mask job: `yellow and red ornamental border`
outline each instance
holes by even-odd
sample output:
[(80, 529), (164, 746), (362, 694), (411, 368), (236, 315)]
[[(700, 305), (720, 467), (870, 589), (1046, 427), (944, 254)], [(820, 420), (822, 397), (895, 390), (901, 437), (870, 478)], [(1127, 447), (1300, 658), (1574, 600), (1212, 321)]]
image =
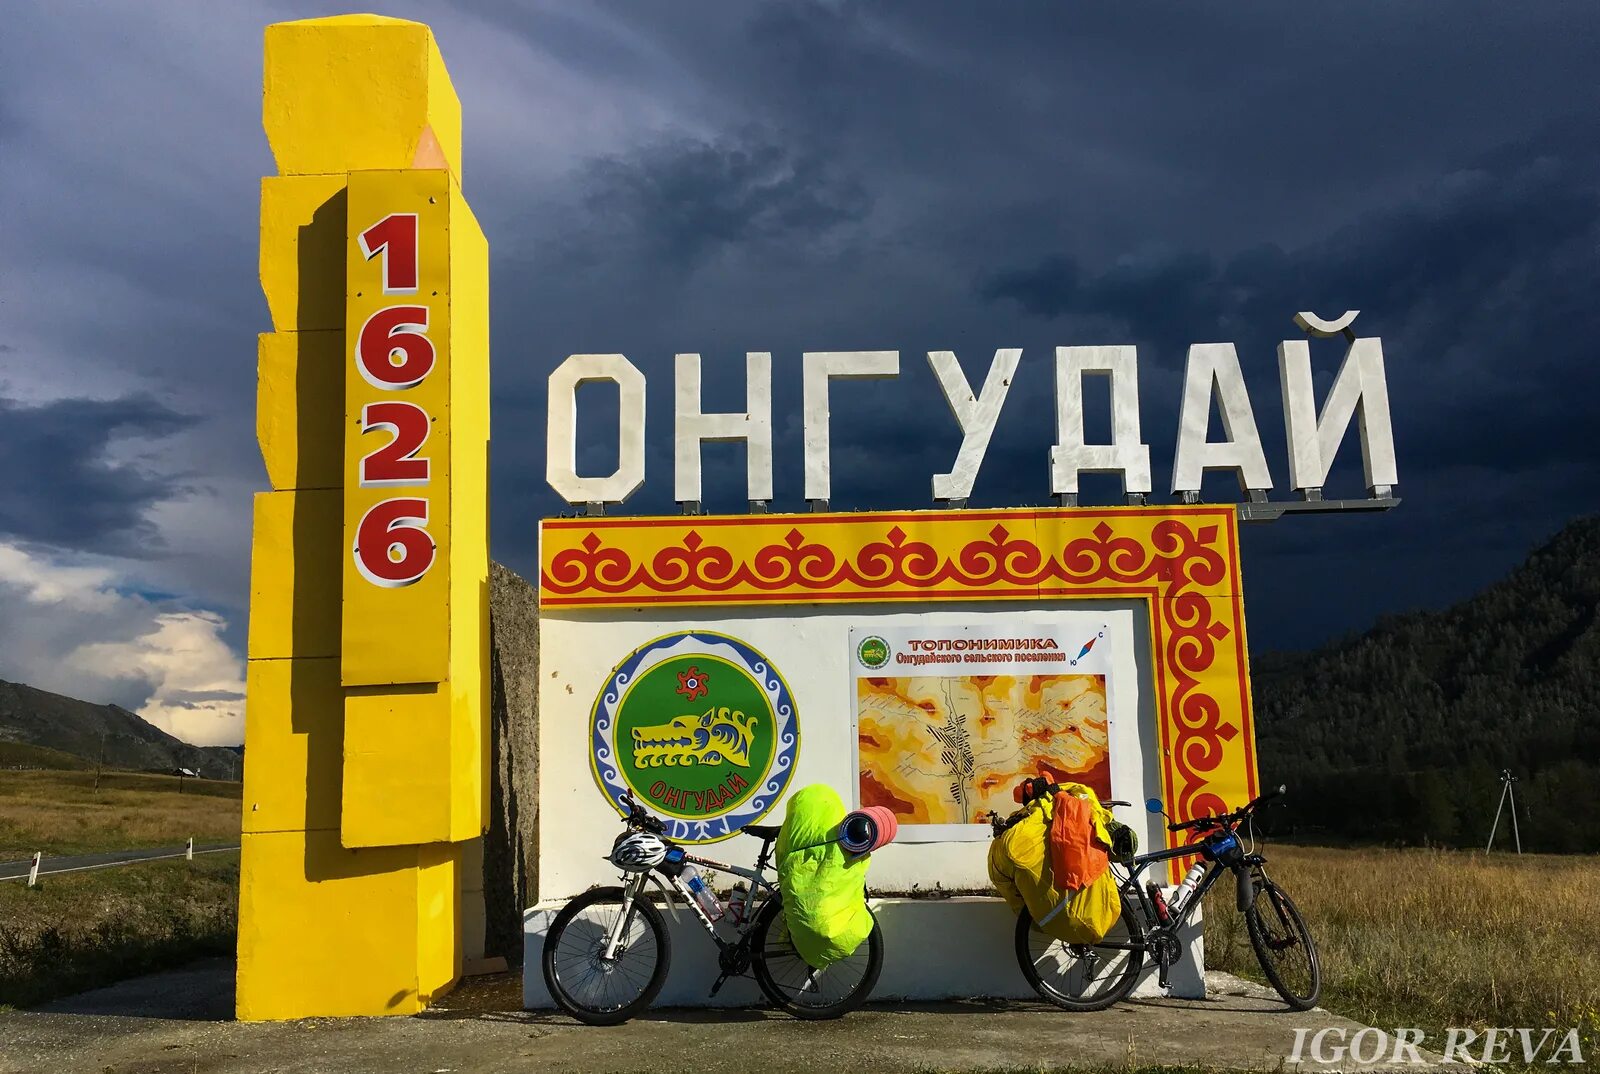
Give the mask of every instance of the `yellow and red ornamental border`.
[(555, 519), (542, 523), (540, 593), (545, 609), (983, 600), (1140, 599), (1148, 602), (1164, 796), (1173, 819), (1187, 819), (1238, 807), (1258, 792), (1235, 509), (1230, 506), (1186, 506), (944, 511), (885, 513)]

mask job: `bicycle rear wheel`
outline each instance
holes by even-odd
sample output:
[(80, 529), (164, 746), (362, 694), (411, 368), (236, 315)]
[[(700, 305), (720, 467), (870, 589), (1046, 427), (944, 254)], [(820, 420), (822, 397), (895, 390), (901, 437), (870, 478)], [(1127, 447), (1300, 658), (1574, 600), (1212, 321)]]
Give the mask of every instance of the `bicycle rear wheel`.
[(781, 905), (781, 895), (770, 898), (760, 912), (754, 927), (753, 971), (761, 990), (779, 1007), (798, 1018), (812, 1020), (837, 1018), (859, 1007), (868, 998), (881, 972), (883, 957), (882, 932), (874, 917), (872, 932), (852, 954), (817, 971), (804, 960), (790, 938)]
[(1135, 988), (1144, 960), (1144, 932), (1141, 921), (1125, 901), (1120, 918), (1098, 945), (1068, 944), (1039, 930), (1025, 908), (1018, 918), (1015, 936), (1017, 959), (1025, 977), (1042, 998), (1067, 1010), (1081, 1012), (1102, 1010), (1125, 998)]
[(602, 958), (607, 938), (622, 912), (624, 889), (605, 886), (577, 896), (560, 911), (547, 934), (542, 955), (542, 970), (551, 996), (564, 1011), (588, 1025), (619, 1025), (648, 1007), (662, 989), (670, 964), (670, 947), (661, 913), (642, 895), (636, 899), (613, 959)]
[(1321, 984), (1320, 958), (1304, 921), (1294, 903), (1285, 892), (1263, 874), (1257, 874), (1254, 898), (1245, 916), (1249, 937), (1256, 956), (1269, 982), (1292, 1009), (1302, 1011), (1312, 1009), (1320, 996)]

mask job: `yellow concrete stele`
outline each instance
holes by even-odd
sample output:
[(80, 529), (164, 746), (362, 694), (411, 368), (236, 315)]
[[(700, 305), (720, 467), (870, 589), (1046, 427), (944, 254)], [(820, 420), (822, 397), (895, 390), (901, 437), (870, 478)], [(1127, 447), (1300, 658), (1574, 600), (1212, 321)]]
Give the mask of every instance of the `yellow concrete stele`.
[(462, 138), (461, 107), (431, 30), (425, 24), (368, 14), (353, 14), (275, 24), (266, 31), (263, 123), (280, 175), (333, 174), (364, 170), (406, 168), (447, 168), (460, 176)]
[[(399, 496), (429, 504), (425, 531), (434, 545), (435, 562), (420, 579), (408, 584), (377, 585), (361, 575), (355, 555), (343, 556), (344, 618), (341, 651), (343, 684), (348, 687), (443, 682), (449, 675), (450, 575), (452, 543), (454, 356), (452, 335), (449, 174), (440, 170), (359, 171), (350, 174), (348, 243), (345, 250), (347, 302), (345, 338), (353, 355), (364, 326), (385, 310), (399, 306), (421, 312), (426, 327), (406, 330), (403, 340), (425, 340), (432, 367), (417, 385), (401, 389), (370, 384), (356, 357), (345, 360), (344, 399), (344, 548), (353, 547), (361, 520), (373, 507)], [(415, 454), (428, 462), (429, 477), (400, 486), (362, 483), (357, 473), (363, 459), (400, 438), (392, 427), (361, 432), (365, 406), (405, 403), (421, 410), (428, 428)], [(416, 214), (417, 284), (405, 294), (385, 289), (386, 253), (368, 259), (358, 246), (361, 232), (395, 214)], [(393, 365), (392, 353), (377, 359)]]
[(305, 489), (256, 493), (251, 564), (252, 576), (247, 655), (251, 660), (332, 657), (339, 655), (339, 608), (341, 503), (338, 489)]
[[(426, 483), (364, 487), (357, 478), (362, 459), (398, 438), (393, 428), (380, 428), (345, 436), (344, 549), (358, 543), (358, 526), (369, 511), (397, 494), (427, 503), (436, 562), (416, 583), (399, 586), (374, 584), (361, 574), (355, 555), (343, 558), (342, 680), (346, 694), (343, 838), (348, 847), (468, 840), (479, 834), (486, 811), (486, 721), (478, 718), (487, 696), (487, 247), (476, 221), (447, 171), (414, 170), (357, 172), (351, 175), (346, 340), (355, 340), (369, 319), (397, 302), (425, 312), (434, 365), (420, 383), (401, 391), (377, 388), (349, 361), (345, 382), (345, 428), (359, 431), (364, 407), (403, 399), (428, 415), (428, 434), (417, 454), (430, 462)], [(357, 238), (367, 227), (398, 214), (416, 214), (418, 271), (416, 288), (401, 295), (385, 292), (383, 257), (366, 257)]]
[(414, 1013), (449, 988), (459, 973), (460, 955), (456, 926), (457, 848), (451, 844), (352, 850), (341, 847), (336, 831), (247, 834), (243, 837), (239, 930), (240, 964), (236, 1015), (243, 1020)]
[(344, 330), (344, 247), (347, 216), (345, 190), (348, 175), (342, 174), (290, 175), (263, 178), (261, 186), (261, 241), (259, 273), (274, 328), (279, 333)]
[[(451, 985), (461, 971), (464, 911), (481, 934), (481, 913), (463, 910), (462, 893), (480, 890), (481, 859), (471, 848), (487, 817), (487, 442), (488, 434), (487, 245), (457, 186), (461, 147), (460, 106), (427, 26), (368, 14), (275, 24), (266, 29), (263, 122), (280, 174), (262, 180), (260, 274), (274, 329), (259, 340), (257, 431), (271, 489), (256, 498), (253, 542), (237, 1013), (242, 1020), (413, 1013)], [(440, 302), (439, 374), (427, 402), (444, 428), (426, 453), (435, 468), (428, 495), (439, 504), (437, 575), (423, 607), (408, 624), (417, 643), (380, 675), (347, 675), (352, 638), (361, 663), (396, 625), (379, 606), (347, 605), (344, 577), (352, 552), (343, 528), (350, 505), (364, 493), (353, 467), (372, 446), (346, 419), (353, 340), (347, 336), (351, 190), (377, 169), (438, 207), (423, 242), (437, 257), (427, 301)]]
[(290, 659), (255, 659), (248, 663), (247, 691), (254, 712), (244, 775), (243, 831), (248, 834), (273, 833), (338, 832), (340, 819), (339, 791), (343, 732), (343, 693), (339, 684), (337, 657)]

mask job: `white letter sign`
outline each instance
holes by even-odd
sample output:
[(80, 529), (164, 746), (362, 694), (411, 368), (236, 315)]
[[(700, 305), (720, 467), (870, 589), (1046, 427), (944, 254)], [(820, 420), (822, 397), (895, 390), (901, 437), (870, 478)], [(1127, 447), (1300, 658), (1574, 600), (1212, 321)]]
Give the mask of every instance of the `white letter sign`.
[(803, 420), (805, 451), (804, 495), (808, 501), (827, 501), (831, 491), (830, 422), (829, 413), (829, 380), (836, 378), (886, 378), (898, 375), (898, 351), (848, 351), (844, 352), (804, 352), (803, 357)]
[(702, 442), (746, 442), (747, 496), (751, 502), (769, 501), (773, 495), (773, 471), (771, 401), (771, 354), (766, 352), (748, 352), (746, 356), (746, 412), (705, 414), (701, 409), (701, 356), (697, 353), (681, 353), (676, 356), (675, 412), (675, 500), (698, 503), (702, 498)]
[[(1212, 469), (1233, 470), (1243, 491), (1272, 489), (1273, 485), (1234, 343), (1191, 344), (1187, 355), (1171, 488), (1172, 493), (1200, 492), (1203, 472)], [(1219, 443), (1208, 441), (1210, 407), (1213, 391), (1217, 398), (1226, 440)]]
[[(622, 354), (575, 354), (568, 357), (549, 377), (547, 420), (547, 483), (569, 503), (600, 503), (621, 504), (642, 485), (645, 475), (645, 376)], [(619, 395), (618, 463), (616, 471), (608, 476), (579, 476), (576, 471), (576, 390), (582, 383), (608, 381), (617, 384)]]
[[(1121, 474), (1126, 495), (1145, 495), (1151, 491), (1149, 447), (1141, 441), (1136, 358), (1136, 347), (1129, 345), (1110, 346), (1064, 347), (1056, 348), (1056, 383), (1057, 443), (1051, 450), (1051, 492), (1075, 496), (1079, 490), (1080, 472)], [(1082, 378), (1086, 375), (1109, 376), (1111, 392), (1112, 443), (1104, 445), (1085, 444)]]
[[(1366, 485), (1374, 496), (1388, 495), (1398, 480), (1381, 340), (1377, 337), (1355, 338), (1348, 325), (1355, 315), (1347, 314), (1340, 322), (1351, 342), (1320, 415), (1316, 411), (1308, 341), (1287, 339), (1278, 346), (1278, 353), (1291, 485), (1297, 490), (1320, 489), (1329, 474), (1336, 452), (1353, 417), (1358, 419)], [(1304, 313), (1299, 318), (1316, 335), (1322, 323)]]
[(938, 379), (947, 403), (963, 434), (963, 439), (951, 472), (934, 475), (932, 479), (933, 499), (942, 501), (963, 500), (969, 497), (1022, 353), (1020, 349), (997, 349), (980, 396), (975, 397), (954, 353), (949, 351), (929, 351), (928, 360)]

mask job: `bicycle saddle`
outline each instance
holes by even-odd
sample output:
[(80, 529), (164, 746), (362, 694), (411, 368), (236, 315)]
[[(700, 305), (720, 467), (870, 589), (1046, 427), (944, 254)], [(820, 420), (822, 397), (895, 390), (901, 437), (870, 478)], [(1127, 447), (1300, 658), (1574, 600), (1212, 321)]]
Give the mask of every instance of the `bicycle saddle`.
[(740, 829), (744, 833), (768, 841), (776, 839), (780, 831), (780, 825), (763, 825), (749, 824)]

